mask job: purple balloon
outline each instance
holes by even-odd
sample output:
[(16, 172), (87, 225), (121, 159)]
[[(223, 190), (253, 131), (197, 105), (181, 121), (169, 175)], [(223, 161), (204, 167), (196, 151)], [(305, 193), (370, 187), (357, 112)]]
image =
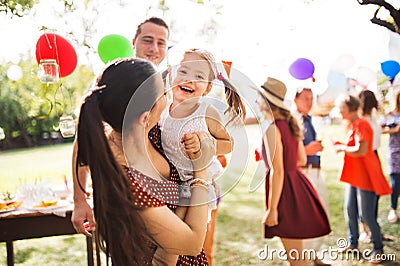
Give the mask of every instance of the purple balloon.
[(300, 80), (304, 80), (312, 77), (315, 69), (313, 64), (309, 59), (303, 58), (299, 58), (293, 62), (289, 68), (289, 71), (291, 75), (295, 78)]

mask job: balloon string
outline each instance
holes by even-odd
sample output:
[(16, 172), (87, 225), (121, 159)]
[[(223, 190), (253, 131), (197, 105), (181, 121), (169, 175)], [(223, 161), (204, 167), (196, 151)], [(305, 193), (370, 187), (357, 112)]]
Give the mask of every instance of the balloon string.
[[(40, 120), (45, 118), (49, 116), (53, 109), (53, 102), (46, 96), (45, 97), (45, 101), (46, 99), (47, 101), (50, 105), (49, 111), (44, 115), (40, 115), (35, 118)], [(46, 86), (45, 95), (46, 95), (47, 95), (48, 90), (49, 86), (48, 84), (46, 85), (44, 86)]]
[[(52, 46), (48, 38), (47, 33), (44, 34), (50, 49), (52, 49)], [(54, 36), (55, 38), (55, 35)]]
[(60, 90), (63, 100), (65, 101), (65, 96), (62, 89), (62, 84), (60, 81), (60, 85), (57, 88), (54, 95), (54, 101), (56, 105), (55, 106), (58, 104), (61, 108), (61, 116), (65, 115), (64, 114), (64, 105), (62, 103), (58, 102), (56, 98), (57, 94), (57, 91)]
[(54, 33), (54, 44), (55, 48), (56, 56), (58, 71), (58, 75), (60, 76), (60, 64), (58, 52), (58, 49), (56, 41), (56, 36)]

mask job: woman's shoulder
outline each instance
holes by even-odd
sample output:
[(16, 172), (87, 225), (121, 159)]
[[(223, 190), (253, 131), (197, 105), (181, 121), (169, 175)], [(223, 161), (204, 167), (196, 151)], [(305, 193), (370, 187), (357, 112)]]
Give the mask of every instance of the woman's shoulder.
[(357, 122), (361, 125), (369, 127), (371, 127), (371, 122), (373, 122), (373, 121), (363, 117), (359, 118), (361, 119), (357, 119), (359, 120), (355, 122)]
[(277, 125), (277, 121), (273, 121), (268, 127), (266, 131), (266, 134), (267, 138), (276, 139), (277, 137), (281, 137), (281, 130), (279, 126)]
[(373, 134), (373, 129), (371, 124), (366, 118), (362, 117), (361, 117), (357, 119), (352, 123), (352, 124), (351, 128), (357, 132), (363, 132), (363, 134), (367, 133), (368, 132), (372, 134)]

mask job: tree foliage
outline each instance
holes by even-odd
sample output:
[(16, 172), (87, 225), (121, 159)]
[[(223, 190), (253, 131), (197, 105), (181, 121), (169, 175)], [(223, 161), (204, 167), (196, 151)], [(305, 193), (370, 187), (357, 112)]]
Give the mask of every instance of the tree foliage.
[(0, 13), (2, 12), (20, 17), (26, 15), (36, 2), (35, 0), (0, 0)]
[(8, 79), (7, 70), (11, 64), (0, 65), (0, 127), (2, 127), (7, 138), (1, 142), (0, 148), (28, 147), (38, 145), (43, 141), (43, 137), (50, 132), (58, 132), (58, 128), (59, 118), (63, 115), (73, 115), (81, 100), (81, 98), (93, 78), (93, 72), (86, 66), (79, 66), (71, 76), (61, 79), (58, 83), (52, 84), (42, 84), (37, 77), (36, 74), (38, 67), (34, 58), (19, 63), (23, 73), (22, 78), (16, 81)]
[[(370, 21), (373, 23), (386, 28), (392, 31), (393, 32), (400, 34), (400, 9), (395, 7), (391, 4), (384, 0), (357, 0), (360, 5), (374, 5), (378, 6), (373, 16)], [(382, 8), (389, 12), (389, 16), (385, 19), (378, 17), (380, 12), (382, 12)]]

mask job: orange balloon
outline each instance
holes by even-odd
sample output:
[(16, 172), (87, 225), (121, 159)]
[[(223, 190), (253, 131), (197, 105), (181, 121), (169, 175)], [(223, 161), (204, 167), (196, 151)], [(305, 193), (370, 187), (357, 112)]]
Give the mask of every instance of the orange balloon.
[(227, 165), (227, 161), (225, 156), (223, 155), (218, 155), (217, 158), (220, 162), (223, 168), (225, 168)]
[(231, 69), (232, 61), (226, 61), (222, 60), (222, 62), (224, 66), (224, 68), (227, 74), (228, 78), (230, 78), (230, 73)]

